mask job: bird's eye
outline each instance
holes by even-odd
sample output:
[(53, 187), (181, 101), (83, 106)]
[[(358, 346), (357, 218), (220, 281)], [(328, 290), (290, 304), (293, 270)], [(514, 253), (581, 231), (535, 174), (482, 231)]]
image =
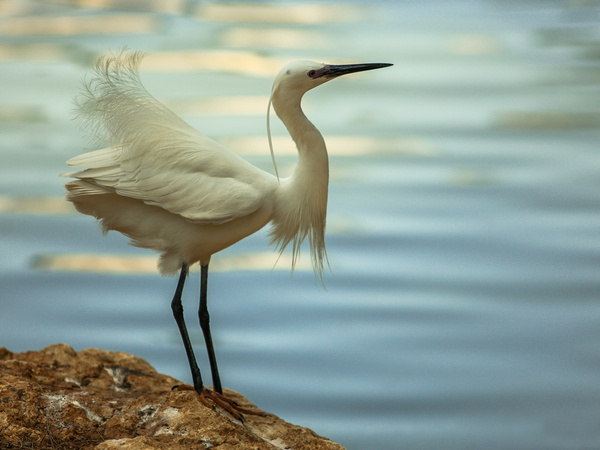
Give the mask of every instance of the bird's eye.
[(310, 70), (307, 74), (309, 77), (314, 78), (316, 73), (316, 71), (314, 70)]

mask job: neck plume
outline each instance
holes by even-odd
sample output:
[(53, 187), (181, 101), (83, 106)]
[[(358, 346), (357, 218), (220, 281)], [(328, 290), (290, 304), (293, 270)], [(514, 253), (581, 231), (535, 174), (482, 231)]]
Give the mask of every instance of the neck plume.
[(324, 266), (327, 261), (324, 236), (325, 232), (329, 173), (327, 152), (324, 140), (320, 132), (305, 116), (300, 106), (301, 97), (285, 96), (275, 89), (272, 95), (273, 108), (288, 130), (297, 147), (299, 160), (292, 175), (282, 180), (277, 195), (277, 205), (272, 220), (272, 228), (269, 234), (271, 243), (275, 243), (281, 253), (292, 241), (292, 271), (299, 256), (302, 242), (308, 237), (313, 268), (322, 284)]

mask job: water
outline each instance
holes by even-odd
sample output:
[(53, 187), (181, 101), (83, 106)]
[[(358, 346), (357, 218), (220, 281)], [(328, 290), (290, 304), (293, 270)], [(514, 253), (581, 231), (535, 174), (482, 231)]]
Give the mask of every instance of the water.
[[(281, 262), (276, 270), (214, 270), (210, 280), (211, 319), (224, 384), (244, 394), (258, 406), (329, 437), (352, 449), (482, 449), (600, 449), (600, 311), (598, 307), (600, 248), (598, 200), (600, 192), (598, 53), (598, 9), (594, 4), (568, 5), (474, 0), (462, 2), (326, 4), (315, 15), (307, 4), (266, 24), (228, 13), (220, 18), (218, 4), (187, 3), (187, 9), (132, 11), (76, 9), (69, 5), (8, 1), (0, 31), (0, 281), (1, 293), (0, 344), (14, 351), (39, 349), (56, 342), (130, 352), (148, 359), (158, 370), (189, 382), (188, 369), (169, 305), (176, 281), (150, 273), (43, 269), (40, 260), (84, 254), (122, 259), (150, 253), (129, 247), (123, 237), (113, 233), (103, 238), (90, 218), (74, 214), (61, 203), (64, 161), (89, 145), (70, 118), (71, 101), (96, 52), (126, 45), (156, 54), (180, 51), (219, 51), (228, 70), (188, 72), (178, 65), (144, 71), (143, 81), (156, 96), (170, 103), (200, 130), (228, 144), (265, 169), (271, 167), (264, 136), (264, 111), (275, 65), (290, 59), (394, 62), (394, 67), (330, 84), (306, 96), (306, 112), (327, 137), (331, 156), (331, 180), (327, 243), (331, 268), (323, 290), (305, 264), (291, 277)], [(223, 252), (221, 260), (264, 253), (267, 236), (262, 232)], [(90, 17), (101, 31), (65, 34), (50, 27), (60, 17), (73, 18)], [(199, 278), (196, 272), (190, 279), (183, 299), (189, 323), (194, 324)], [(295, 159), (282, 140), (275, 146), (281, 171), (289, 170)], [(243, 95), (216, 117), (206, 101)], [(235, 71), (234, 51), (259, 57)], [(203, 372), (208, 376), (200, 332), (192, 326)], [(132, 32), (106, 31), (124, 14)], [(284, 136), (283, 127), (274, 124), (274, 134)], [(208, 53), (203, 61), (216, 61), (218, 54)]]

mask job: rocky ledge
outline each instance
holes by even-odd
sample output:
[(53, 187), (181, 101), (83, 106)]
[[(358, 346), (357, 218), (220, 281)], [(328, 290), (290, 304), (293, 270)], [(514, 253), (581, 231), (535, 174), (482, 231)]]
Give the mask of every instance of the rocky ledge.
[[(37, 352), (13, 353), (0, 346), (0, 448), (71, 449), (233, 449), (343, 449), (342, 446), (316, 434), (309, 429), (290, 424), (271, 414), (264, 417), (246, 415), (243, 423), (234, 419), (218, 408), (212, 409), (201, 404), (195, 391), (171, 389), (180, 381), (158, 373), (143, 359), (124, 353), (93, 349), (77, 352), (68, 345), (56, 344)], [(228, 389), (225, 394), (244, 408), (257, 409), (245, 397)]]

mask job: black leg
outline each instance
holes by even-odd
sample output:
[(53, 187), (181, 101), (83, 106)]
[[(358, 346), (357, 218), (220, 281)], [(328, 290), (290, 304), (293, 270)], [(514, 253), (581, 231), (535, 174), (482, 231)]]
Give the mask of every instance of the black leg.
[(203, 388), (203, 384), (200, 371), (196, 361), (191, 343), (184, 320), (183, 309), (181, 298), (182, 293), (186, 277), (188, 273), (188, 263), (183, 263), (179, 280), (171, 305), (174, 317), (179, 329), (184, 345), (186, 353), (190, 366), (192, 374), (194, 388), (199, 393), (201, 393)]
[(201, 328), (203, 332), (210, 364), (214, 390), (221, 394), (223, 393), (218, 370), (210, 329), (210, 319), (207, 304), (207, 290), (208, 268), (208, 264), (204, 265), (201, 265), (201, 284), (200, 295), (199, 318)]

